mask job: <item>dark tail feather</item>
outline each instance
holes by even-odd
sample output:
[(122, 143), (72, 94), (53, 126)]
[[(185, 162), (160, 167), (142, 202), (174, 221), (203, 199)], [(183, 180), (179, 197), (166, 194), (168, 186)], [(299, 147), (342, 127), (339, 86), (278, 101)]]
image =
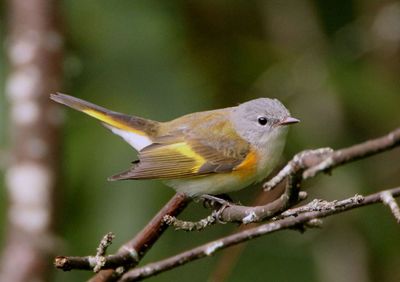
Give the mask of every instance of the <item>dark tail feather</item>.
[(158, 122), (135, 116), (129, 115), (124, 114), (112, 111), (105, 108), (86, 101), (75, 97), (64, 94), (58, 93), (56, 94), (51, 94), (50, 97), (53, 100), (61, 104), (65, 105), (74, 109), (82, 112), (99, 120), (108, 125), (124, 130), (135, 131), (140, 134), (150, 136), (154, 134), (158, 126)]
[(87, 110), (93, 110), (100, 113), (105, 114), (110, 113), (111, 111), (103, 107), (94, 104), (84, 100), (68, 95), (60, 93), (55, 93), (57, 94), (50, 94), (50, 98), (55, 101), (61, 104), (62, 104), (79, 111), (84, 112)]
[(141, 161), (137, 160), (131, 163), (134, 164), (129, 169), (111, 176), (106, 179), (109, 181), (117, 181), (121, 180), (136, 179), (134, 178), (134, 174), (133, 172), (136, 167), (139, 163)]

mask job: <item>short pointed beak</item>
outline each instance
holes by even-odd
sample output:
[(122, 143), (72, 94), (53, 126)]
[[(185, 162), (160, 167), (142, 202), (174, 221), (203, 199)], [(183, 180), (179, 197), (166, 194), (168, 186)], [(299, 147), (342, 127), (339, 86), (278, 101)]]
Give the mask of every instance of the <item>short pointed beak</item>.
[(285, 118), (276, 125), (287, 125), (296, 123), (300, 122), (300, 120), (292, 117), (287, 117)]

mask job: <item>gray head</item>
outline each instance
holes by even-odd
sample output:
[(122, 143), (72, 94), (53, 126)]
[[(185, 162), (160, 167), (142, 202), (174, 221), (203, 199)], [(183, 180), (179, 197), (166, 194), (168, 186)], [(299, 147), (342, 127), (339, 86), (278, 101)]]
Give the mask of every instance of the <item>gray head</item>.
[(289, 112), (283, 104), (276, 99), (263, 98), (259, 98), (244, 103), (234, 108), (231, 113), (231, 117), (236, 130), (242, 137), (252, 144), (257, 145), (263, 145), (274, 136), (276, 137), (286, 132), (286, 125), (299, 122), (299, 120), (291, 117)]

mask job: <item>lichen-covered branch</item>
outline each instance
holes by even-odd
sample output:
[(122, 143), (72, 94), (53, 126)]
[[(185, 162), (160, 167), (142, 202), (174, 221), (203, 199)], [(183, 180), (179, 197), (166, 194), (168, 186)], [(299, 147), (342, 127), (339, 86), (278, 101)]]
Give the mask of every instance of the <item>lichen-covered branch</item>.
[(339, 201), (328, 202), (319, 200), (307, 205), (295, 216), (291, 216), (261, 225), (257, 227), (249, 229), (221, 238), (171, 257), (157, 262), (151, 263), (139, 268), (130, 271), (123, 275), (119, 281), (127, 282), (141, 280), (180, 266), (195, 260), (215, 254), (216, 252), (229, 247), (261, 236), (276, 232), (303, 226), (307, 227), (307, 223), (313, 220), (330, 216), (368, 205), (383, 202), (384, 195), (389, 194), (393, 197), (400, 197), (400, 187), (369, 195), (364, 197), (359, 195)]
[(99, 246), (98, 246), (95, 258), (95, 266), (93, 269), (93, 270), (95, 273), (99, 272), (104, 265), (106, 260), (105, 256), (107, 248), (112, 244), (112, 240), (116, 237), (115, 236), (111, 231), (104, 236), (100, 242)]

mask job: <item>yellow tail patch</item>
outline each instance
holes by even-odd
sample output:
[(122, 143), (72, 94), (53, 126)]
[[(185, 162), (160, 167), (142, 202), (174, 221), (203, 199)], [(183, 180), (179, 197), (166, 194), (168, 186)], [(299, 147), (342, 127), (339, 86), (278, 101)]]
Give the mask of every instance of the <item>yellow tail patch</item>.
[(133, 128), (123, 123), (119, 122), (106, 114), (103, 113), (92, 109), (84, 109), (83, 112), (99, 120), (119, 129), (127, 131), (132, 132), (139, 135), (146, 136), (146, 134), (142, 131)]

